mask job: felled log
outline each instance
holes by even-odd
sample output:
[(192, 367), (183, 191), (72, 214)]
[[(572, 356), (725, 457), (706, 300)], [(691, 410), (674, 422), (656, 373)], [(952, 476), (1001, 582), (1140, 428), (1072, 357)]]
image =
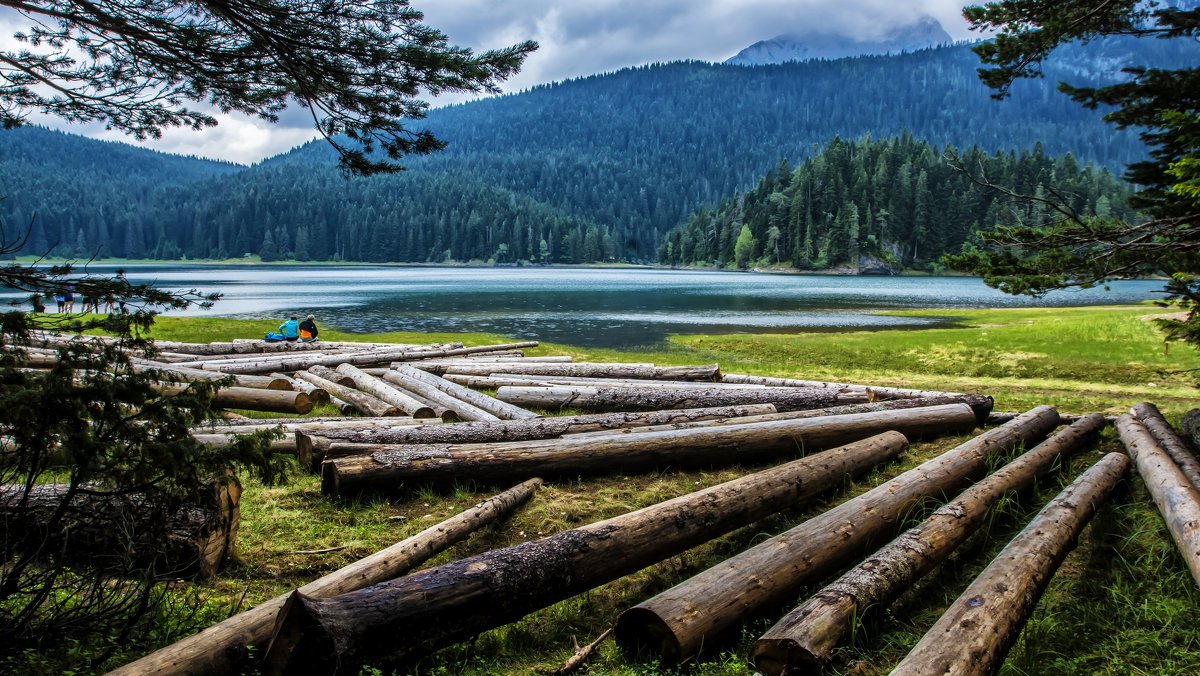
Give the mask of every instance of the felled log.
[(1174, 542), (1194, 580), (1200, 584), (1200, 493), (1190, 483), (1179, 468), (1142, 423), (1129, 414), (1123, 414), (1117, 419), (1116, 428), (1120, 439), (1136, 465), (1138, 472), (1164, 520)]
[[(640, 434), (459, 445), (421, 445), (379, 446), (355, 449), (358, 454), (326, 460), (322, 465), (322, 491), (328, 495), (343, 495), (370, 489), (392, 490), (409, 481), (438, 482), (469, 479), (488, 482), (528, 476), (572, 476), (637, 471), (658, 466), (695, 466), (760, 460), (788, 452), (807, 451), (848, 443), (890, 430), (921, 435), (973, 430), (976, 416), (967, 405), (957, 404), (939, 407), (737, 425)], [(333, 444), (330, 453), (338, 452), (338, 444)]]
[(272, 375), (225, 375), (199, 369), (185, 368), (174, 365), (142, 359), (132, 360), (134, 370), (139, 373), (154, 370), (161, 371), (183, 381), (212, 380), (220, 380), (226, 378), (232, 378), (237, 386), (244, 387), (280, 390), (288, 390), (292, 387), (285, 379)]
[(665, 384), (662, 389), (604, 387), (501, 387), (497, 392), (497, 398), (513, 404), (553, 410), (572, 408), (597, 411), (650, 410), (764, 403), (771, 403), (780, 411), (800, 410), (845, 404), (868, 402), (866, 393), (841, 393), (832, 390), (783, 387), (739, 390), (686, 388), (674, 389)]
[(456, 561), (333, 598), (317, 599), (294, 593), (281, 614), (265, 659), (268, 673), (327, 673), (335, 666), (345, 669), (373, 657), (394, 653), (403, 658), (417, 656), (519, 618), (523, 615), (640, 569), (840, 485), (848, 475), (857, 475), (900, 454), (908, 443), (900, 433), (889, 433), (785, 464), (587, 526)]
[(967, 588), (891, 673), (897, 676), (913, 676), (929, 674), (993, 674), (999, 670), (1008, 651), (1067, 553), (1075, 547), (1079, 534), (1129, 470), (1130, 460), (1122, 454), (1110, 453), (1084, 473), (1049, 503)]
[(272, 373), (269, 377), (280, 379), (288, 383), (293, 390), (303, 392), (308, 395), (313, 402), (317, 405), (331, 403), (331, 397), (326, 391), (306, 381), (298, 380), (291, 377), (285, 374), (277, 373)]
[(467, 421), (497, 421), (498, 417), (463, 400), (451, 396), (429, 383), (397, 370), (388, 370), (381, 377), (386, 381), (402, 388), (442, 408), (453, 412), (457, 420)]
[(871, 490), (731, 558), (624, 612), (617, 621), (617, 642), (633, 651), (657, 657), (665, 667), (696, 654), (706, 643), (711, 645), (747, 618), (767, 607), (779, 605), (794, 597), (802, 585), (832, 573), (891, 536), (902, 522), (902, 515), (928, 498), (949, 494), (985, 473), (989, 458), (1046, 436), (1058, 423), (1058, 416), (1053, 408), (1042, 406), (999, 428), (995, 428)]
[[(660, 367), (647, 364), (601, 363), (576, 362), (572, 363), (536, 363), (515, 362), (511, 363), (470, 364), (466, 363), (453, 365), (443, 371), (447, 374), (472, 375), (489, 375), (494, 372), (530, 375), (546, 375), (667, 380), (714, 380), (721, 375), (717, 364), (691, 366)], [(425, 369), (427, 364), (413, 363), (415, 367)]]
[(25, 487), (20, 485), (0, 485), (0, 539), (9, 547), (24, 549), (34, 547), (47, 556), (86, 557), (91, 563), (103, 566), (109, 561), (119, 568), (131, 561), (155, 564), (155, 571), (160, 575), (210, 577), (217, 571), (234, 545), (240, 517), (239, 506), (241, 487), (230, 479), (214, 483), (205, 504), (185, 506), (174, 513), (167, 522), (165, 545), (161, 529), (161, 506), (147, 500), (143, 494), (110, 494), (85, 488), (71, 496), (64, 516), (52, 531), (50, 521), (68, 496), (69, 486), (65, 484), (46, 484), (34, 486), (23, 498)]
[(320, 377), (345, 387), (354, 388), (355, 384), (352, 377), (327, 366), (315, 365), (306, 370), (309, 372)]
[(434, 402), (425, 397), (402, 386), (388, 380), (387, 384), (402, 392), (426, 407), (430, 408), (435, 413), (433, 417), (447, 423), (460, 422), (461, 420), (455, 410), (440, 403)]
[[(192, 437), (198, 441), (215, 448), (227, 448), (234, 442), (234, 434), (228, 434), (216, 433), (212, 434), (198, 433), (193, 433)], [(280, 439), (272, 440), (269, 449), (271, 453), (297, 454), (297, 446), (294, 434), (289, 434)]]
[[(214, 391), (213, 404), (218, 407), (274, 412), (304, 414), (312, 410), (314, 403), (306, 393), (292, 390), (273, 390), (257, 388), (223, 387)], [(177, 395), (187, 389), (187, 384), (163, 382), (151, 383), (154, 390), (165, 396)]]
[(192, 430), (204, 433), (215, 433), (245, 431), (246, 427), (264, 429), (278, 425), (283, 427), (285, 431), (311, 430), (316, 431), (348, 428), (393, 427), (437, 425), (441, 422), (435, 419), (417, 419), (396, 416), (386, 417), (361, 417), (349, 418), (342, 416), (335, 417), (316, 417), (248, 418), (207, 422), (194, 426)]
[(354, 381), (356, 388), (394, 406), (405, 414), (417, 419), (437, 417), (433, 409), (393, 386), (363, 372), (351, 364), (340, 364), (336, 370)]
[(468, 403), (501, 419), (510, 420), (539, 418), (539, 415), (514, 405), (483, 394), (462, 386), (449, 382), (444, 379), (414, 367), (402, 364), (392, 366), (394, 371), (401, 376), (425, 383), (450, 396)]
[(877, 398), (886, 399), (920, 398), (950, 396), (960, 395), (964, 393), (919, 390), (915, 389), (886, 387), (794, 379), (734, 374), (722, 374), (721, 381), (728, 383), (750, 383), (774, 386), (809, 387), (839, 389), (847, 391), (853, 391), (860, 388), (869, 389)]
[(1058, 433), (966, 490), (915, 527), (907, 531), (782, 618), (756, 642), (751, 655), (757, 670), (766, 676), (775, 676), (801, 669), (818, 671), (855, 621), (860, 621), (867, 612), (884, 609), (923, 576), (943, 561), (982, 524), (990, 508), (1005, 495), (1028, 487), (1037, 476), (1051, 469), (1062, 458), (1088, 447), (1107, 423), (1100, 414), (1092, 414)]
[(331, 354), (299, 354), (259, 355), (249, 360), (228, 360), (203, 363), (202, 369), (223, 373), (246, 374), (256, 374), (280, 371), (294, 371), (305, 370), (316, 365), (335, 367), (340, 364), (365, 365), (386, 364), (411, 354), (412, 350), (408, 348), (392, 348), (358, 352)]
[(1181, 435), (1185, 442), (1195, 454), (1200, 454), (1200, 409), (1192, 409), (1182, 416), (1180, 427)]
[(1167, 454), (1176, 464), (1193, 487), (1200, 492), (1200, 462), (1173, 429), (1153, 403), (1143, 402), (1134, 405), (1130, 410), (1131, 414), (1141, 422)]
[(370, 395), (341, 385), (309, 372), (305, 371), (298, 371), (294, 374), (297, 379), (309, 382), (323, 389), (333, 397), (349, 403), (365, 415), (378, 417), (389, 416), (397, 416), (401, 413), (397, 408)]
[(774, 412), (774, 407), (770, 405), (671, 410), (667, 411), (598, 414), (490, 422), (472, 422), (437, 426), (438, 432), (431, 432), (432, 427), (420, 432), (415, 429), (380, 429), (376, 428), (303, 430), (297, 437), (298, 452), (302, 465), (318, 471), (333, 442), (380, 444), (426, 444), (445, 443), (452, 444), (545, 439), (576, 432), (619, 429), (632, 426), (715, 419), (735, 416)]
[[(734, 384), (704, 381), (684, 381), (678, 380), (668, 381), (647, 379), (587, 377), (544, 375), (528, 375), (500, 372), (485, 376), (467, 375), (448, 373), (442, 376), (446, 380), (468, 387), (480, 389), (497, 389), (505, 386), (528, 387), (563, 386), (597, 387), (606, 386), (629, 388), (641, 387), (659, 389), (665, 386), (674, 389), (690, 388), (713, 389), (761, 389), (767, 386), (754, 384)], [(858, 391), (865, 394), (867, 388), (862, 388)]]
[[(466, 539), (470, 534), (508, 514), (531, 498), (542, 482), (535, 477), (389, 547), (320, 578), (300, 588), (299, 592), (312, 597), (332, 597), (391, 579), (405, 573), (453, 545)], [(248, 648), (255, 645), (262, 646), (269, 639), (277, 616), (289, 595), (283, 594), (111, 672), (109, 676), (140, 676), (146, 674), (172, 674), (183, 676), (217, 675), (247, 671)]]

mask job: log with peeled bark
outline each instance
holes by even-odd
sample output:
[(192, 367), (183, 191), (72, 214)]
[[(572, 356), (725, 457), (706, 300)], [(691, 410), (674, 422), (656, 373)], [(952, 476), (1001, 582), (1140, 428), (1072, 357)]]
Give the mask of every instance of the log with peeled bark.
[[(487, 482), (532, 476), (576, 476), (639, 471), (662, 466), (699, 466), (759, 461), (788, 453), (805, 452), (855, 441), (889, 430), (922, 435), (970, 431), (975, 425), (975, 414), (964, 403), (938, 407), (736, 425), (642, 434), (560, 438), (551, 440), (454, 445), (388, 445), (354, 448), (357, 454), (325, 461), (322, 465), (322, 491), (328, 495), (344, 495), (366, 490), (393, 490), (408, 482), (443, 482), (468, 479)], [(342, 452), (334, 443), (329, 454)]]
[[(212, 577), (233, 549), (240, 518), (239, 506), (241, 487), (232, 478), (211, 484), (204, 503), (180, 508), (163, 525), (160, 505), (148, 503), (142, 494), (113, 494), (81, 490), (71, 495), (62, 518), (53, 530), (50, 525), (54, 514), (68, 498), (69, 486), (64, 484), (38, 484), (23, 498), (24, 486), (0, 485), (0, 539), (8, 547), (21, 550), (30, 545), (57, 556), (60, 552), (70, 558), (84, 557), (100, 567), (109, 559), (119, 568), (129, 561), (153, 563), (158, 575)], [(162, 527), (167, 529), (164, 541)]]
[[(221, 433), (193, 433), (192, 437), (198, 441), (214, 448), (227, 448), (234, 442), (236, 433), (225, 434)], [(297, 454), (297, 444), (294, 434), (287, 434), (283, 438), (273, 440), (268, 450), (273, 453)]]
[(522, 406), (530, 406), (550, 410), (569, 408), (596, 411), (645, 410), (765, 403), (774, 404), (779, 411), (811, 409), (843, 404), (862, 403), (870, 401), (866, 393), (842, 393), (828, 389), (783, 387), (739, 390), (688, 388), (672, 389), (665, 383), (662, 389), (606, 387), (501, 387), (496, 393), (497, 399)]
[[(392, 579), (404, 574), (485, 526), (505, 516), (530, 499), (542, 482), (535, 477), (378, 552), (320, 578), (300, 588), (298, 592), (313, 597), (331, 597)], [(161, 675), (218, 676), (223, 674), (248, 672), (250, 646), (263, 645), (269, 639), (279, 611), (287, 600), (288, 594), (284, 594), (256, 606), (111, 672), (108, 676)]]
[(870, 389), (879, 399), (898, 399), (920, 397), (935, 397), (960, 395), (964, 393), (934, 391), (866, 385), (803, 380), (799, 379), (770, 377), (735, 374), (722, 374), (721, 382), (732, 383), (749, 383), (773, 386), (810, 387), (853, 390), (861, 389)]
[(387, 365), (394, 361), (403, 361), (427, 358), (431, 356), (445, 356), (476, 353), (515, 347), (537, 347), (536, 341), (501, 345), (480, 346), (468, 348), (424, 350), (407, 347), (374, 349), (325, 355), (321, 354), (305, 355), (261, 355), (244, 360), (225, 360), (205, 363), (202, 368), (219, 372), (252, 374), (279, 371), (294, 371), (307, 369), (315, 365), (336, 367), (341, 364), (349, 364), (357, 366)]
[[(668, 381), (648, 379), (614, 378), (543, 375), (530, 375), (499, 372), (485, 376), (463, 375), (451, 373), (441, 376), (449, 381), (468, 387), (483, 389), (496, 389), (503, 386), (524, 386), (528, 387), (551, 386), (605, 386), (659, 388), (666, 386), (673, 388), (732, 389), (761, 389), (767, 386), (755, 384), (736, 384), (702, 381), (684, 381), (680, 380)], [(867, 388), (861, 388), (857, 391), (865, 394)]]
[(350, 364), (340, 364), (336, 370), (354, 381), (356, 388), (394, 406), (405, 414), (414, 418), (427, 418), (438, 417), (432, 408), (410, 396), (405, 392), (379, 379), (364, 373), (356, 367)]
[(1129, 412), (1142, 423), (1166, 453), (1170, 456), (1193, 487), (1200, 491), (1200, 462), (1174, 430), (1153, 403), (1143, 402), (1134, 405)]
[[(307, 394), (292, 390), (272, 390), (257, 388), (231, 387), (221, 387), (214, 392), (213, 404), (218, 407), (285, 413), (305, 414), (312, 410), (314, 404)], [(154, 390), (166, 396), (176, 395), (187, 389), (187, 384), (163, 382), (151, 383)]]
[(824, 578), (892, 536), (903, 522), (903, 515), (925, 500), (942, 496), (962, 487), (986, 472), (989, 459), (1020, 445), (1042, 439), (1059, 423), (1055, 409), (1042, 405), (1003, 426), (991, 430), (871, 490), (731, 558), (624, 612), (617, 621), (617, 641), (628, 649), (657, 657), (665, 667), (697, 654), (703, 646), (715, 645), (746, 618), (791, 600), (804, 584)]
[(433, 417), (447, 423), (460, 422), (461, 420), (456, 411), (440, 403), (434, 402), (420, 394), (408, 389), (397, 383), (391, 381), (387, 381), (388, 384), (425, 406), (430, 408), (434, 413)]
[[(488, 376), (493, 372), (526, 375), (547, 375), (664, 380), (715, 380), (721, 377), (718, 364), (663, 367), (641, 364), (575, 362), (571, 363), (515, 363), (457, 364), (444, 369), (445, 374)], [(426, 364), (412, 363), (415, 367), (424, 369)]]
[(287, 432), (304, 431), (322, 432), (326, 430), (384, 428), (396, 428), (414, 426), (438, 426), (441, 421), (434, 419), (417, 419), (396, 416), (390, 417), (352, 417), (338, 416), (334, 417), (247, 418), (238, 420), (226, 420), (207, 422), (191, 427), (192, 431), (200, 433), (235, 433), (280, 426)]
[(298, 430), (297, 443), (301, 464), (317, 472), (333, 442), (381, 444), (471, 443), (546, 439), (576, 432), (620, 429), (633, 426), (717, 419), (774, 412), (774, 407), (770, 405), (745, 406), (671, 410), (667, 411), (598, 414), (490, 422), (472, 422), (438, 426), (438, 433), (429, 428), (419, 432), (415, 429), (340, 429)]
[(966, 490), (915, 527), (907, 531), (831, 584), (820, 590), (770, 628), (754, 645), (752, 657), (757, 670), (766, 676), (775, 676), (804, 668), (817, 672), (854, 623), (860, 621), (866, 613), (885, 609), (924, 575), (944, 560), (982, 524), (990, 508), (1005, 495), (1025, 489), (1040, 475), (1052, 469), (1058, 461), (1090, 446), (1107, 423), (1102, 415), (1091, 414), (1058, 433)]
[(1136, 466), (1138, 472), (1164, 520), (1168, 530), (1194, 580), (1200, 585), (1200, 493), (1191, 484), (1179, 468), (1142, 423), (1129, 414), (1122, 414), (1115, 424), (1119, 437)]
[(428, 401), (443, 408), (454, 412), (457, 419), (470, 422), (475, 421), (499, 421), (499, 417), (464, 400), (454, 397), (439, 389), (434, 385), (419, 377), (414, 377), (410, 371), (416, 371), (424, 376), (429, 376), (418, 370), (404, 367), (398, 369), (390, 369), (381, 375), (384, 380), (424, 398)]
[(427, 384), (452, 397), (460, 399), (501, 419), (508, 420), (530, 419), (542, 417), (537, 414), (470, 389), (447, 381), (440, 377), (410, 366), (400, 364), (392, 367), (398, 374)]
[(1128, 472), (1130, 459), (1119, 453), (1110, 453), (1082, 474), (1043, 508), (1039, 513), (997, 556), (958, 598), (891, 673), (895, 676), (916, 676), (928, 674), (984, 675), (998, 673), (1006, 655), (1065, 556), (1075, 547), (1078, 535)]
[(158, 370), (174, 376), (183, 381), (208, 380), (220, 380), (226, 378), (232, 378), (237, 386), (244, 387), (284, 390), (291, 389), (290, 383), (279, 377), (272, 375), (226, 375), (198, 369), (177, 367), (173, 364), (164, 363), (141, 359), (137, 359), (132, 361), (135, 372), (144, 372), (154, 370)]
[[(975, 413), (980, 426), (987, 417), (992, 405), (992, 398), (980, 395), (962, 395), (920, 399), (897, 399), (816, 409), (758, 414), (742, 417), (732, 417), (691, 422), (670, 423), (643, 427), (631, 427), (619, 430), (619, 434), (636, 434), (652, 431), (718, 426), (775, 420), (806, 418), (890, 410), (921, 408), (949, 404), (961, 403), (969, 405)], [(607, 430), (598, 432), (594, 431), (579, 433), (575, 436), (607, 434), (613, 433)]]
[(370, 395), (341, 385), (307, 371), (298, 371), (293, 375), (298, 379), (309, 382), (325, 390), (332, 398), (336, 398), (348, 403), (364, 414), (372, 417), (399, 416), (400, 412), (397, 408)]
[(307, 369), (308, 372), (345, 387), (354, 388), (354, 379), (350, 376), (334, 369), (320, 365), (315, 365)]
[(274, 373), (269, 377), (281, 379), (288, 383), (292, 390), (303, 392), (309, 395), (315, 405), (327, 404), (331, 403), (331, 397), (325, 390), (321, 389), (309, 382), (295, 379), (285, 374), (278, 373)]
[(901, 434), (889, 433), (774, 467), (604, 521), (456, 561), (333, 598), (317, 599), (294, 593), (281, 614), (265, 659), (267, 673), (329, 673), (335, 669), (349, 669), (366, 660), (396, 652), (401, 659), (411, 658), (515, 620), (527, 614), (670, 557), (843, 484), (847, 476), (860, 475), (876, 465), (898, 456), (908, 444)]

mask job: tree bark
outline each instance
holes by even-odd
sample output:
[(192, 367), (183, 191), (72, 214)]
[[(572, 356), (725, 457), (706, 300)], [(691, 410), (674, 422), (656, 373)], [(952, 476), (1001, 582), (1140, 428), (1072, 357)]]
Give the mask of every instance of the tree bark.
[[(645, 364), (603, 363), (535, 363), (513, 362), (514, 363), (456, 364), (443, 369), (445, 374), (485, 376), (494, 372), (507, 374), (649, 379), (656, 380), (717, 380), (721, 375), (717, 364), (690, 366), (661, 367)], [(415, 367), (425, 369), (426, 364), (412, 363)]]
[[(312, 410), (313, 402), (307, 394), (291, 390), (272, 390), (257, 388), (231, 387), (221, 387), (214, 392), (213, 404), (219, 407), (285, 413), (305, 414)], [(166, 396), (176, 395), (187, 389), (187, 384), (158, 382), (152, 385), (154, 390)]]
[(307, 371), (296, 371), (295, 377), (313, 384), (328, 392), (331, 396), (346, 402), (350, 404), (365, 415), (378, 417), (391, 416), (399, 416), (400, 412), (395, 406), (382, 401), (368, 394), (343, 386)]
[(291, 385), (285, 379), (272, 375), (225, 375), (199, 369), (178, 367), (177, 365), (136, 358), (133, 362), (133, 367), (136, 372), (144, 372), (152, 370), (159, 370), (172, 375), (183, 381), (210, 380), (220, 380), (226, 378), (232, 378), (237, 386), (243, 387), (279, 390), (291, 390)]
[(853, 622), (858, 620), (867, 612), (885, 609), (909, 587), (944, 560), (982, 524), (989, 510), (1001, 497), (1029, 486), (1037, 476), (1053, 468), (1058, 460), (1090, 446), (1106, 423), (1103, 416), (1093, 413), (1057, 434), (976, 484), (936, 511), (918, 526), (909, 530), (810, 598), (778, 622), (756, 642), (752, 654), (756, 668), (765, 676), (775, 676), (801, 669), (816, 671), (826, 662)]
[(1181, 420), (1180, 429), (1182, 438), (1194, 454), (1200, 454), (1200, 409), (1193, 409), (1184, 414)]
[(454, 412), (458, 419), (465, 421), (498, 421), (499, 417), (473, 405), (461, 399), (456, 398), (444, 392), (433, 385), (417, 377), (413, 377), (409, 371), (414, 369), (406, 369), (389, 370), (382, 375), (383, 379), (402, 387), (423, 397), (428, 400)]
[[(530, 499), (542, 482), (535, 478), (526, 481), (400, 542), (318, 579), (300, 588), (298, 592), (313, 597), (331, 597), (392, 579), (409, 571), (453, 545), (464, 540), (475, 531), (505, 516)], [(263, 644), (269, 639), (279, 611), (289, 595), (283, 594), (111, 672), (108, 676), (131, 676), (147, 674), (193, 676), (237, 673), (247, 667), (249, 646)]]
[(419, 432), (415, 429), (383, 429), (377, 428), (345, 429), (295, 430), (303, 433), (297, 435), (298, 452), (302, 465), (318, 471), (333, 442), (377, 444), (429, 444), (444, 443), (453, 444), (546, 439), (576, 432), (621, 429), (627, 427), (673, 422), (695, 421), (756, 414), (776, 411), (772, 405), (686, 409), (640, 413), (597, 414), (491, 422), (474, 422), (435, 426), (439, 431), (433, 432), (431, 427)]
[(1193, 488), (1200, 492), (1200, 462), (1173, 429), (1153, 403), (1143, 402), (1134, 405), (1129, 412), (1142, 423), (1162, 448), (1178, 466)]
[(960, 396), (965, 393), (916, 390), (917, 389), (898, 388), (804, 380), (798, 379), (769, 377), (734, 374), (722, 374), (721, 382), (732, 383), (750, 383), (771, 386), (809, 387), (839, 389), (849, 391), (855, 391), (859, 389), (870, 389), (879, 399), (897, 399), (954, 396)]
[[(200, 442), (216, 448), (226, 448), (231, 445), (234, 440), (234, 433), (227, 434), (217, 433), (208, 434), (204, 433), (192, 433), (193, 438)], [(297, 446), (295, 435), (291, 434), (280, 439), (272, 440), (270, 447), (270, 452), (275, 453), (297, 454)]]
[(516, 406), (456, 384), (417, 368), (402, 364), (392, 366), (396, 373), (402, 376), (425, 383), (450, 396), (468, 403), (500, 419), (507, 420), (532, 419), (542, 417), (537, 414)]
[(664, 666), (675, 664), (720, 639), (745, 618), (792, 599), (802, 585), (832, 573), (893, 534), (902, 522), (902, 515), (922, 501), (954, 491), (986, 472), (988, 458), (1045, 436), (1059, 423), (1053, 408), (1042, 406), (999, 428), (995, 428), (871, 490), (762, 543), (622, 613), (617, 624), (617, 641), (633, 651), (657, 656)]
[(417, 419), (395, 416), (397, 417), (342, 417), (330, 418), (326, 417), (282, 418), (247, 418), (243, 420), (206, 423), (192, 427), (192, 431), (200, 433), (239, 433), (281, 426), (285, 432), (306, 431), (321, 432), (346, 429), (350, 430), (431, 426), (439, 426), (441, 421), (434, 419)]
[(1136, 465), (1138, 472), (1164, 520), (1173, 540), (1194, 580), (1200, 585), (1200, 494), (1190, 483), (1179, 468), (1159, 445), (1143, 424), (1129, 414), (1122, 414), (1115, 423), (1118, 435)]
[(355, 383), (353, 377), (326, 366), (319, 365), (315, 365), (306, 370), (311, 373), (320, 377), (348, 388), (355, 388)]
[(437, 417), (433, 409), (391, 385), (366, 374), (351, 364), (340, 364), (336, 370), (354, 381), (356, 388), (394, 406), (405, 414), (414, 418), (428, 418)]
[(453, 562), (330, 599), (315, 599), (299, 593), (293, 594), (277, 622), (266, 660), (267, 673), (331, 673), (336, 669), (350, 670), (361, 661), (392, 653), (408, 659), (519, 618), (528, 613), (648, 566), (842, 484), (847, 475), (857, 475), (901, 453), (908, 443), (901, 434), (889, 432), (873, 438), (778, 466), (601, 522)]
[(598, 411), (645, 410), (767, 403), (774, 404), (779, 411), (788, 411), (817, 408), (842, 404), (864, 403), (869, 399), (865, 394), (851, 393), (839, 393), (833, 390), (783, 387), (740, 390), (687, 388), (673, 389), (665, 384), (659, 391), (640, 388), (598, 387), (501, 387), (497, 392), (497, 398), (514, 404), (553, 410), (568, 408)]
[[(698, 466), (760, 460), (786, 453), (805, 452), (847, 443), (889, 430), (920, 435), (973, 430), (976, 417), (967, 405), (957, 404), (939, 407), (748, 424), (640, 434), (459, 445), (385, 445), (354, 448), (355, 455), (326, 460), (322, 465), (322, 491), (328, 495), (344, 495), (370, 489), (392, 490), (407, 482), (438, 482), (471, 479), (488, 482), (530, 476), (573, 476), (638, 471), (658, 466)], [(334, 443), (329, 454), (344, 452)]]
[(283, 380), (289, 384), (291, 389), (296, 391), (303, 392), (308, 395), (316, 405), (331, 403), (331, 396), (324, 390), (319, 388), (311, 383), (304, 381), (295, 379), (287, 375), (278, 373), (272, 373), (271, 377)]
[[(507, 373), (501, 371), (485, 376), (464, 375), (448, 373), (443, 376), (446, 380), (468, 387), (484, 389), (497, 389), (503, 386), (532, 387), (558, 386), (575, 387), (595, 387), (610, 386), (628, 388), (661, 388), (665, 386), (675, 389), (691, 388), (704, 389), (761, 389), (767, 386), (755, 384), (734, 384), (717, 382), (676, 380), (670, 381), (647, 379), (543, 375), (534, 375)], [(865, 395), (867, 388), (859, 388), (856, 392)]]
[(49, 553), (75, 558), (86, 557), (90, 562), (102, 565), (109, 558), (119, 567), (129, 561), (153, 562), (161, 575), (212, 577), (234, 547), (240, 517), (239, 506), (241, 488), (235, 480), (214, 482), (206, 504), (185, 506), (172, 515), (168, 522), (165, 544), (159, 526), (160, 506), (148, 503), (142, 494), (95, 494), (80, 492), (72, 497), (65, 516), (51, 533), (49, 520), (67, 496), (68, 486), (64, 484), (35, 485), (22, 503), (23, 485), (0, 485), (0, 540), (8, 547), (36, 546)]
[(1067, 553), (1076, 546), (1078, 535), (1128, 471), (1130, 462), (1122, 453), (1110, 453), (1084, 473), (1047, 505), (971, 584), (891, 673), (896, 676), (933, 674), (980, 675), (997, 673), (1008, 651)]

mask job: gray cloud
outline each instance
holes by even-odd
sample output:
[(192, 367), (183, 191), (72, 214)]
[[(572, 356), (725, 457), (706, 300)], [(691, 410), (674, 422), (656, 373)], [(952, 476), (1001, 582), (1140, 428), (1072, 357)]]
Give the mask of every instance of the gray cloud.
[[(655, 62), (691, 59), (722, 61), (754, 42), (814, 26), (861, 39), (879, 38), (892, 26), (913, 21), (924, 13), (936, 17), (951, 36), (959, 40), (971, 37), (960, 14), (963, 0), (747, 0), (593, 0), (587, 3), (558, 0), (512, 0), (498, 4), (492, 0), (414, 0), (414, 5), (425, 13), (427, 23), (443, 31), (452, 43), (480, 51), (507, 46), (531, 38), (542, 47), (528, 59), (523, 70), (504, 84), (505, 91), (517, 91), (534, 85)], [(167, 152), (198, 155), (248, 163), (279, 153), (316, 136), (307, 110), (293, 105), (275, 126), (246, 116), (218, 115), (219, 127), (205, 131), (169, 130), (162, 140), (145, 144)], [(95, 127), (69, 127), (55, 120), (33, 119), (38, 122), (99, 138), (127, 140), (118, 133)], [(20, 18), (0, 13), (0, 44), (8, 44), (15, 25), (21, 28)], [(434, 105), (463, 101), (465, 95), (439, 97)]]

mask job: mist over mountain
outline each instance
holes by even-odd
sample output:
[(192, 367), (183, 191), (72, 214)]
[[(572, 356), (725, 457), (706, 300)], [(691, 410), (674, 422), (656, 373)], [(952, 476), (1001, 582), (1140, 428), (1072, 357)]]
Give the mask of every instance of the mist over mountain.
[(857, 56), (891, 54), (953, 43), (952, 39), (937, 20), (925, 14), (913, 23), (892, 27), (880, 39), (861, 39), (855, 36), (831, 32), (823, 26), (808, 26), (794, 32), (755, 43), (725, 61), (726, 64), (750, 66), (774, 64), (815, 59), (833, 59)]

